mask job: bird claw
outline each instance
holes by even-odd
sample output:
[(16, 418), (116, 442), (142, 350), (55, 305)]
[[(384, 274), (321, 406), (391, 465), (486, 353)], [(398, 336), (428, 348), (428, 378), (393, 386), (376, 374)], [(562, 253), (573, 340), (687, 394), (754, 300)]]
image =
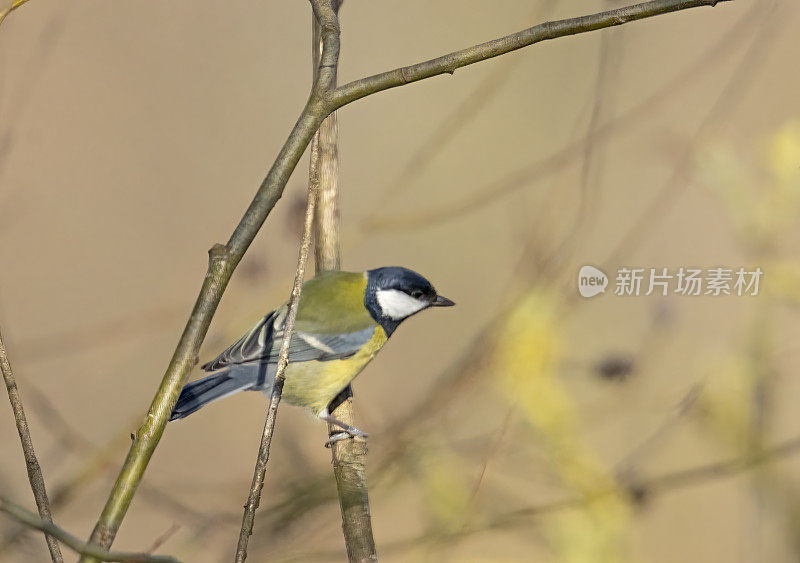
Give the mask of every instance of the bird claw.
[(332, 434), (324, 444), (326, 448), (331, 448), (334, 443), (347, 439), (359, 439), (364, 441), (368, 438), (368, 434), (355, 428), (351, 428), (350, 430), (346, 430)]

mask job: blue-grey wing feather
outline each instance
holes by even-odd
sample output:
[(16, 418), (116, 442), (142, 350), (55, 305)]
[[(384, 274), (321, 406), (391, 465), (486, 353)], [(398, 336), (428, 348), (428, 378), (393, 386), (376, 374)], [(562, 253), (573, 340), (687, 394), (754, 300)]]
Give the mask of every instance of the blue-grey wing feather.
[[(231, 365), (252, 364), (277, 364), (284, 335), (285, 306), (262, 318), (251, 330), (212, 361), (202, 366), (204, 371), (216, 371)], [(376, 326), (371, 326), (360, 331), (342, 334), (320, 334), (298, 331), (293, 333), (289, 349), (289, 362), (318, 361), (326, 361), (346, 358), (352, 356), (373, 337)]]

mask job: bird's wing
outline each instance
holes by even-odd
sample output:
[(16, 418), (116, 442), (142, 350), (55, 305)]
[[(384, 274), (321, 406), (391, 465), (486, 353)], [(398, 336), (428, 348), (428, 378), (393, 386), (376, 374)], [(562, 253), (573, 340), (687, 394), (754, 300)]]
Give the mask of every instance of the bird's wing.
[[(284, 335), (284, 324), (287, 308), (283, 306), (264, 317), (246, 334), (212, 361), (202, 366), (204, 371), (215, 371), (234, 364), (257, 363), (277, 364)], [(333, 334), (320, 334), (309, 331), (295, 330), (290, 343), (289, 352), (290, 362), (323, 361), (346, 358), (352, 356), (373, 337), (376, 325), (372, 324), (363, 329), (345, 333)]]

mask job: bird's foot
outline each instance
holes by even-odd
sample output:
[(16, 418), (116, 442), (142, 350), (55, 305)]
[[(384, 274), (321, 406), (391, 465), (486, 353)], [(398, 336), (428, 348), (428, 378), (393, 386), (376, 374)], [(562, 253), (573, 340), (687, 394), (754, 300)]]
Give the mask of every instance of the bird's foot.
[(340, 432), (330, 435), (328, 440), (324, 443), (326, 448), (331, 448), (334, 443), (347, 439), (356, 439), (366, 441), (368, 437), (368, 434), (352, 426)]
[(326, 410), (319, 414), (319, 417), (333, 426), (337, 426), (344, 431), (330, 435), (329, 439), (325, 442), (325, 447), (330, 448), (333, 443), (346, 439), (359, 439), (364, 441), (368, 438), (368, 434), (330, 415), (326, 408)]

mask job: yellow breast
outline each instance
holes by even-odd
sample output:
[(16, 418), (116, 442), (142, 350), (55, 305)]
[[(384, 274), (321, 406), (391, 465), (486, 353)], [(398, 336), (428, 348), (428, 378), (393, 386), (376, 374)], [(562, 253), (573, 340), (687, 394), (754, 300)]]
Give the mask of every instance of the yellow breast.
[(387, 340), (386, 333), (381, 327), (377, 326), (373, 336), (356, 354), (346, 359), (326, 361), (313, 361), (293, 363), (287, 367), (285, 383), (282, 398), (291, 404), (310, 408), (316, 415), (324, 410), (335, 397), (355, 378), (383, 346)]

